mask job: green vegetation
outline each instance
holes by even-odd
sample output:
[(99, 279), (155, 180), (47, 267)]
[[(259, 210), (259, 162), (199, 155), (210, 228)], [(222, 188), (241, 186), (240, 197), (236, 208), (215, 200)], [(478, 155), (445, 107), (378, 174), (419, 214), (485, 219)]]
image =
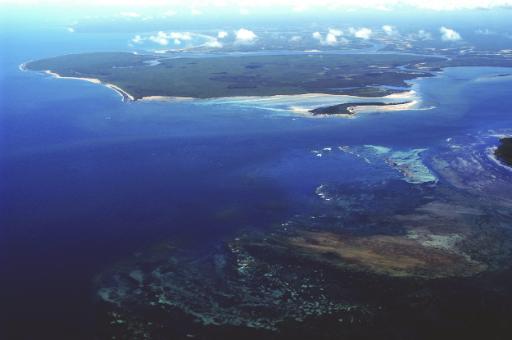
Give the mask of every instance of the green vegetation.
[(239, 96), (265, 96), (283, 94), (323, 93), (332, 94), (364, 94), (368, 96), (381, 96), (384, 90), (377, 88), (382, 85), (397, 86), (406, 86), (405, 81), (421, 76), (430, 76), (425, 71), (411, 70), (400, 70), (398, 66), (407, 66), (412, 69), (417, 64), (437, 61), (439, 58), (408, 55), (378, 54), (328, 55), (322, 54), (300, 55), (284, 55), (236, 56), (193, 58), (175, 58), (125, 53), (92, 53), (68, 55), (31, 62), (26, 65), (28, 69), (41, 71), (50, 70), (62, 76), (90, 78), (96, 78), (106, 83), (110, 83), (120, 87), (137, 99), (149, 96), (170, 96), (204, 98)]
[(508, 137), (510, 138), (503, 138), (499, 141), (501, 142), (499, 146), (496, 150), (495, 152), (496, 156), (502, 160), (509, 165), (512, 166), (512, 137)]
[(329, 106), (316, 108), (309, 111), (314, 115), (322, 115), (345, 114), (354, 114), (349, 108), (357, 106), (383, 106), (398, 105), (405, 104), (408, 102), (394, 103), (372, 102), (361, 102), (357, 103), (347, 103)]

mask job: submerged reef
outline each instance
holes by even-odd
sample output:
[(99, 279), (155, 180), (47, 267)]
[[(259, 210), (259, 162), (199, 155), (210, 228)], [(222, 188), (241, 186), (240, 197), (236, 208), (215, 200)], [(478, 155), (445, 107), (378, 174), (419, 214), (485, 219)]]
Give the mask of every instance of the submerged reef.
[[(98, 275), (96, 282), (100, 328), (105, 338), (176, 339), (318, 339), (403, 338), (429, 339), (450, 334), (472, 339), (509, 330), (512, 297), (506, 293), (507, 285), (512, 285), (512, 272), (509, 265), (512, 258), (512, 184), (495, 163), (489, 161), (484, 141), (452, 140), (434, 155), (421, 155), (424, 150), (398, 151), (382, 146), (343, 147), (341, 151), (356, 155), (371, 165), (384, 163), (399, 171), (404, 177), (375, 182), (326, 183), (318, 186), (311, 210), (291, 217), (282, 223), (264, 229), (246, 228), (207, 247), (171, 239), (138, 251), (132, 256), (114, 264)], [(473, 332), (474, 325), (488, 333)], [(502, 314), (489, 313), (490, 305)], [(431, 328), (433, 321), (439, 328)]]
[(364, 307), (353, 304), (350, 298), (332, 295), (325, 291), (332, 284), (320, 268), (314, 269), (284, 258), (278, 258), (271, 260), (244, 241), (239, 239), (229, 242), (205, 256), (198, 256), (195, 252), (177, 248), (171, 243), (164, 243), (141, 252), (130, 260), (109, 270), (98, 277), (98, 295), (103, 303), (109, 306), (108, 315), (112, 318), (111, 325), (122, 333), (137, 337), (146, 332), (150, 334), (155, 330), (152, 324), (141, 324), (137, 317), (145, 317), (137, 312), (144, 310), (150, 315), (161, 314), (172, 323), (177, 316), (184, 321), (184, 329), (223, 327), (228, 329), (245, 328), (254, 330), (258, 334), (275, 331), (287, 323), (298, 323), (323, 316), (337, 316), (354, 315), (364, 312)]
[[(438, 180), (432, 170), (427, 167), (424, 163), (422, 155), (427, 149), (394, 150), (388, 147), (376, 145), (367, 145), (359, 146), (339, 146), (338, 150), (349, 155), (351, 155), (373, 166), (380, 166), (383, 164), (397, 171), (404, 181), (412, 184), (431, 183), (436, 183)], [(321, 151), (313, 150), (312, 152), (318, 157), (323, 157), (325, 148)], [(332, 148), (326, 148), (330, 151), (332, 151)]]

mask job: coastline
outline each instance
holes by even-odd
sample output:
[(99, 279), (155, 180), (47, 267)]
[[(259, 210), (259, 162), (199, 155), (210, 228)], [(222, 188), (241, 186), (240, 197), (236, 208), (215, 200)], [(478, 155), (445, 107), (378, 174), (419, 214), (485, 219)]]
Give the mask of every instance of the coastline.
[[(360, 99), (365, 100), (369, 98), (378, 98), (380, 97), (370, 97), (356, 96), (344, 94), (335, 94), (316, 92), (309, 92), (311, 93), (293, 94), (279, 94), (267, 96), (227, 96), (203, 98), (197, 97), (173, 96), (145, 96), (138, 100), (143, 101), (171, 101), (194, 100), (200, 100), (204, 101), (213, 100), (227, 100), (231, 101), (244, 100), (269, 100), (290, 99), (294, 98), (299, 99), (312, 99), (320, 96), (330, 98), (337, 98), (344, 99), (348, 98), (353, 99)], [(387, 99), (410, 99), (417, 92), (413, 90), (408, 90), (406, 91), (402, 91), (381, 97), (380, 98)]]
[(417, 94), (418, 93), (414, 90), (412, 89), (407, 91), (397, 92), (392, 94), (386, 95), (388, 96), (383, 96), (383, 98), (394, 99), (409, 99)]
[(89, 82), (96, 84), (101, 84), (101, 81), (98, 79), (94, 78), (90, 78), (72, 77), (62, 76), (57, 73), (53, 72), (50, 70), (45, 70), (44, 73), (45, 73), (59, 79), (70, 79), (81, 80)]
[(136, 101), (136, 99), (131, 95), (127, 92), (121, 88), (113, 84), (108, 83), (104, 83), (104, 84), (100, 82), (102, 84), (108, 88), (109, 88), (120, 94), (123, 99), (121, 99), (125, 102), (132, 101)]
[[(122, 97), (122, 101), (124, 102), (137, 101), (134, 97), (125, 90), (116, 85), (109, 83), (104, 83), (99, 79), (95, 78), (75, 77), (63, 76), (57, 73), (50, 70), (45, 70), (44, 73), (53, 77), (57, 79), (67, 79), (87, 81), (88, 82), (99, 85), (102, 85), (116, 92)], [(26, 63), (20, 64), (20, 70), (27, 71)]]
[(495, 153), (498, 147), (496, 146), (491, 147), (487, 148), (487, 157), (493, 162), (501, 168), (505, 169), (510, 172), (512, 172), (512, 167), (506, 163), (502, 161), (499, 157), (497, 157)]
[(402, 103), (392, 104), (392, 103), (385, 105), (372, 105), (370, 106), (356, 105), (346, 108), (352, 114), (356, 114), (374, 112), (386, 112), (399, 111), (414, 110), (418, 109), (420, 105), (420, 101), (416, 100), (411, 101), (406, 103)]
[(145, 96), (147, 97), (143, 97), (138, 101), (153, 102), (165, 102), (184, 101), (199, 100), (199, 98), (191, 97), (168, 96), (167, 96)]

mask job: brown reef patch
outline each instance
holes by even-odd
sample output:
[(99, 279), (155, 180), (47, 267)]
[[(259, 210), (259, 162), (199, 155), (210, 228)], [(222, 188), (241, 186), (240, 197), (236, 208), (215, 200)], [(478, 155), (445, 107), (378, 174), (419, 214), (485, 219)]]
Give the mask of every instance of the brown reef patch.
[(458, 251), (454, 245), (463, 237), (455, 234), (439, 235), (430, 234), (425, 231), (423, 233), (413, 232), (402, 235), (382, 235), (360, 236), (346, 235), (323, 231), (308, 231), (300, 230), (290, 236), (279, 236), (271, 241), (279, 244), (280, 248), (292, 254), (317, 262), (351, 270), (368, 271), (375, 273), (397, 277), (411, 277), (436, 278), (460, 276), (471, 276), (487, 269), (486, 265), (473, 260), (463, 253)]

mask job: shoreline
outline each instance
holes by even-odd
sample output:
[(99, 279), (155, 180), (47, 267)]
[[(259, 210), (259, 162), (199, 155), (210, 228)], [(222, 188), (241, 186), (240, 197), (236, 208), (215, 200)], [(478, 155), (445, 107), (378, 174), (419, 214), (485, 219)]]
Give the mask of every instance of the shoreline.
[(138, 100), (144, 102), (170, 102), (183, 101), (200, 100), (200, 98), (190, 97), (170, 96), (145, 96)]
[(363, 105), (356, 105), (348, 107), (347, 110), (353, 114), (357, 114), (375, 112), (389, 112), (398, 111), (415, 110), (419, 109), (420, 101), (415, 99), (411, 101), (406, 103), (389, 103), (381, 105), (371, 105), (367, 106)]
[(107, 83), (100, 83), (102, 84), (108, 88), (109, 88), (115, 91), (119, 94), (121, 95), (123, 102), (128, 102), (130, 101), (135, 102), (136, 100), (134, 97), (127, 92), (121, 88), (113, 84)]
[(498, 147), (496, 146), (492, 146), (494, 147), (489, 147), (485, 150), (487, 151), (487, 156), (490, 160), (501, 168), (503, 168), (510, 172), (512, 172), (512, 166), (509, 165), (500, 159), (495, 153)]
[[(116, 92), (122, 97), (122, 101), (124, 102), (137, 101), (133, 96), (123, 89), (113, 84), (109, 83), (104, 83), (99, 79), (95, 78), (75, 77), (63, 76), (57, 73), (50, 70), (45, 70), (44, 73), (53, 77), (57, 79), (67, 79), (87, 81), (88, 82), (99, 85), (102, 85)], [(27, 70), (24, 62), (24, 70)]]
[(299, 99), (308, 99), (315, 98), (320, 96), (334, 98), (343, 98), (360, 99), (364, 100), (373, 98), (394, 99), (412, 99), (410, 98), (418, 93), (413, 89), (405, 91), (401, 91), (380, 97), (371, 97), (357, 96), (345, 94), (335, 94), (318, 92), (314, 92), (295, 94), (280, 94), (261, 96), (256, 95), (254, 96), (231, 96), (209, 97), (204, 98), (198, 97), (174, 96), (146, 96), (137, 100), (142, 101), (172, 101), (195, 100), (203, 101), (214, 100), (228, 100), (232, 101), (241, 100), (253, 100), (288, 99), (296, 97)]

